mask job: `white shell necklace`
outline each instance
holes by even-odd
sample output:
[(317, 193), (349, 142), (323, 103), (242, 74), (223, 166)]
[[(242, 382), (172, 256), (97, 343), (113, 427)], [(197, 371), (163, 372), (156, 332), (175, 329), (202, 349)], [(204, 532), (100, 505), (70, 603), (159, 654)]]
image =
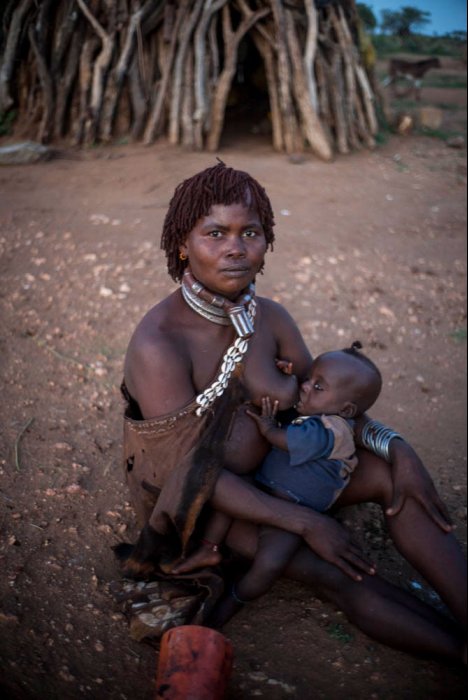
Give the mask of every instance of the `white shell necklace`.
[[(255, 288), (253, 284), (250, 285), (248, 294), (244, 295), (239, 302), (233, 303), (221, 297), (212, 297), (211, 301), (206, 300), (210, 293), (188, 272), (184, 274), (181, 290), (185, 301), (196, 313), (212, 322), (224, 325), (233, 325), (238, 336), (226, 351), (222, 359), (221, 370), (215, 381), (204, 391), (195, 398), (197, 404), (196, 415), (201, 416), (226, 389), (236, 366), (241, 363), (247, 351), (250, 338), (254, 331), (254, 320), (256, 312)], [(214, 299), (217, 303), (211, 303)]]

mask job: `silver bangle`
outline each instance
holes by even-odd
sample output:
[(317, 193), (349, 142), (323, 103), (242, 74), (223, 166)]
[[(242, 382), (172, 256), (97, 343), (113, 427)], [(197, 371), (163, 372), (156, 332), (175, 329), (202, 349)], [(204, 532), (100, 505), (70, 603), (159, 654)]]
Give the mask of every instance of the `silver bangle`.
[(390, 443), (394, 439), (403, 439), (401, 435), (398, 433), (375, 420), (370, 420), (364, 427), (362, 431), (361, 440), (364, 447), (365, 447), (375, 454), (388, 462), (390, 461), (389, 452)]

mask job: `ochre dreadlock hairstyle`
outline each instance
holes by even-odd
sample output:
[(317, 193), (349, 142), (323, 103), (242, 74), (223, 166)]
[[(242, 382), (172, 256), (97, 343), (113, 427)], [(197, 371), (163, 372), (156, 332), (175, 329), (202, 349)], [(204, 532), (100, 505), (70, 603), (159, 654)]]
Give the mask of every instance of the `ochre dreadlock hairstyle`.
[(207, 216), (214, 205), (229, 205), (239, 203), (257, 210), (268, 246), (273, 250), (274, 235), (273, 228), (275, 224), (271, 203), (263, 187), (250, 174), (226, 166), (223, 162), (219, 161), (216, 165), (196, 174), (178, 185), (170, 202), (163, 226), (161, 245), (166, 254), (168, 271), (174, 281), (180, 281), (188, 261), (179, 259), (179, 248), (200, 218)]

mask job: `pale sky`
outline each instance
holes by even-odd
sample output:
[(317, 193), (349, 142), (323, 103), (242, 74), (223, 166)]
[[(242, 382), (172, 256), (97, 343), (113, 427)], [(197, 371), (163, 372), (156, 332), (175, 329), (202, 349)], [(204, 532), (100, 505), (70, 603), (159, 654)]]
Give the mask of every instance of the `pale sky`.
[(381, 9), (398, 10), (403, 6), (411, 6), (431, 13), (431, 24), (425, 25), (421, 29), (424, 33), (431, 34), (435, 33), (442, 34), (456, 30), (467, 30), (467, 11), (466, 0), (361, 0), (371, 6), (379, 23), (381, 22)]

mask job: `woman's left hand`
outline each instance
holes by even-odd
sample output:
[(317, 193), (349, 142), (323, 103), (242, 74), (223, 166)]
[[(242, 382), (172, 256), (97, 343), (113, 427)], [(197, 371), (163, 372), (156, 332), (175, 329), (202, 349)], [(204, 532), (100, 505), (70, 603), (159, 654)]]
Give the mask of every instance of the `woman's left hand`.
[(450, 532), (454, 529), (447, 510), (437, 492), (430, 476), (419, 457), (411, 446), (403, 440), (393, 439), (390, 445), (390, 456), (392, 464), (393, 490), (392, 502), (386, 510), (387, 516), (395, 516), (402, 510), (407, 498), (412, 498), (422, 506), (433, 521), (445, 532)]

